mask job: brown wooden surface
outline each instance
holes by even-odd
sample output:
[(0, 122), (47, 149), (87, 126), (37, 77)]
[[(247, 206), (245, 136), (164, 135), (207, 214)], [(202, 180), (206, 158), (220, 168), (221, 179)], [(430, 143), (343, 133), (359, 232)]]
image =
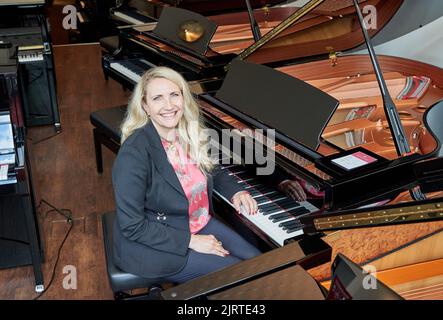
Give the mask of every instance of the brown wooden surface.
[[(443, 267), (443, 259), (438, 259), (400, 267), (378, 272), (374, 276), (399, 294), (405, 299), (410, 300), (439, 300), (443, 299), (443, 277), (442, 273)], [(328, 289), (330, 288), (330, 280), (322, 283), (323, 286)]]
[[(424, 223), (371, 228), (353, 229), (340, 231), (330, 234), (323, 238), (333, 249), (331, 262), (338, 252), (343, 254), (356, 263), (362, 265), (370, 263), (387, 255), (394, 253), (402, 247), (412, 245), (428, 236), (443, 231), (443, 222), (432, 222), (428, 223)], [(330, 277), (330, 272), (331, 264), (328, 263), (309, 271), (312, 276), (320, 281), (324, 280)]]
[[(100, 49), (98, 45), (77, 45), (71, 46), (54, 47), (59, 107), (63, 132), (50, 139), (34, 144), (34, 143), (55, 133), (52, 127), (29, 128), (28, 134), (32, 166), (37, 203), (43, 198), (59, 208), (68, 208), (72, 210), (74, 219), (74, 226), (64, 246), (51, 288), (40, 299), (112, 299), (113, 295), (109, 286), (106, 272), (100, 214), (114, 208), (111, 180), (111, 165), (115, 157), (108, 149), (103, 149), (104, 171), (101, 176), (96, 173), (92, 128), (89, 119), (90, 112), (101, 108), (110, 107), (127, 103), (129, 92), (125, 93), (119, 85), (112, 80), (106, 82), (102, 73), (100, 57)], [(55, 261), (57, 250), (68, 228), (61, 215), (50, 213), (45, 217), (44, 213), (50, 208), (42, 204), (39, 218), (45, 250), (46, 261), (43, 266), (45, 285), (48, 284)], [(34, 286), (34, 279), (31, 266), (0, 270), (0, 299), (31, 299), (35, 297)], [(68, 265), (75, 266), (77, 271), (77, 290), (65, 290), (62, 285), (64, 277), (63, 268)]]

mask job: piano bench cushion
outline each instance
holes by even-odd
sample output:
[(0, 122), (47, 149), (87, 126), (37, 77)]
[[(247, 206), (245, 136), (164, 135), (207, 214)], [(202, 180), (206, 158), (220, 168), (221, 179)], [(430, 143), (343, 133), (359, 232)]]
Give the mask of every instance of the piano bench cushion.
[(115, 212), (109, 212), (102, 215), (102, 223), (104, 244), (106, 261), (107, 272), (111, 287), (114, 293), (122, 292), (123, 291), (141, 288), (148, 288), (152, 286), (159, 286), (166, 281), (162, 279), (151, 279), (140, 277), (136, 275), (124, 272), (114, 264), (113, 243), (113, 225), (115, 216)]
[(124, 118), (127, 109), (127, 105), (103, 109), (95, 111), (90, 114), (90, 118), (91, 124), (95, 126), (102, 133), (111, 139), (117, 142), (120, 142), (121, 135), (120, 126)]
[(113, 53), (119, 49), (119, 39), (118, 35), (114, 36), (111, 36), (100, 38), (99, 41), (101, 48), (112, 54)]

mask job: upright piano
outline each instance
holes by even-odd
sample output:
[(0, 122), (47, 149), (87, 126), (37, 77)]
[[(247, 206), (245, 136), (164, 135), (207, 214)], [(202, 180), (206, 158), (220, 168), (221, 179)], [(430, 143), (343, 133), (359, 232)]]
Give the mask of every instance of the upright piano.
[(43, 275), (41, 266), (43, 258), (43, 247), (41, 241), (35, 203), (30, 163), (28, 158), (23, 113), (21, 107), (21, 99), (17, 77), (18, 70), (17, 65), (17, 59), (9, 59), (14, 51), (10, 46), (0, 45), (0, 249), (0, 268), (8, 268), (29, 265), (33, 266), (35, 281), (35, 290), (39, 292), (43, 291)]
[(17, 56), (20, 70), (19, 85), (21, 93), (24, 118), (26, 126), (54, 125), (55, 130), (60, 133), (61, 129), (60, 118), (56, 93), (56, 80), (52, 49), (52, 43), (45, 11), (45, 1), (16, 1), (13, 6), (7, 2), (0, 2), (0, 42), (12, 45), (16, 47), (16, 51), (12, 55)]

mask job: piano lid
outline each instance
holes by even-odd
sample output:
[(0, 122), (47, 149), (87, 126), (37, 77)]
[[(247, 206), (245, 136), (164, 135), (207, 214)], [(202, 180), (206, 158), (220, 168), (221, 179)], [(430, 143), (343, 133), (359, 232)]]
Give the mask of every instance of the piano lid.
[(321, 135), (326, 125), (338, 106), (338, 100), (309, 84), (271, 68), (264, 66), (242, 61), (234, 61), (219, 91), (216, 93), (216, 97), (246, 115), (260, 122), (266, 128), (278, 128), (278, 132), (302, 144), (315, 151), (319, 145)]
[[(213, 14), (223, 12), (230, 12), (238, 10), (245, 10), (246, 6), (244, 0), (225, 0), (221, 1), (207, 0), (164, 0), (162, 1), (154, 1), (161, 3), (185, 9), (203, 14)], [(250, 0), (252, 8), (260, 8), (275, 5), (286, 1), (280, 0)]]
[[(254, 41), (248, 23), (247, 12), (220, 15), (209, 18), (218, 23), (219, 27), (210, 44), (211, 49), (222, 54), (234, 53), (249, 61), (262, 64), (267, 64), (303, 58), (328, 55), (357, 47), (364, 42), (352, 2), (348, 0), (342, 1), (326, 0), (317, 5), (312, 1), (316, 7), (304, 17), (292, 24), (287, 23), (304, 7), (281, 7), (269, 8), (253, 11), (264, 38), (267, 34), (276, 33), (265, 44), (258, 46)], [(404, 0), (361, 0), (359, 1), (368, 13), (367, 20), (377, 25), (368, 32), (372, 37), (386, 25), (402, 4)], [(279, 32), (274, 31), (281, 28)]]

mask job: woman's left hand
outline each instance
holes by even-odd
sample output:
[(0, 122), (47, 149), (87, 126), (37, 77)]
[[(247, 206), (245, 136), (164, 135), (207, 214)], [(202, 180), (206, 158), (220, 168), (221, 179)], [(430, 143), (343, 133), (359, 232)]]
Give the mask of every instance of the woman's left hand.
[(258, 209), (258, 207), (257, 203), (247, 191), (242, 191), (238, 192), (233, 196), (232, 201), (237, 211), (237, 212), (241, 213), (241, 206), (243, 206), (245, 213), (250, 214), (256, 214)]

